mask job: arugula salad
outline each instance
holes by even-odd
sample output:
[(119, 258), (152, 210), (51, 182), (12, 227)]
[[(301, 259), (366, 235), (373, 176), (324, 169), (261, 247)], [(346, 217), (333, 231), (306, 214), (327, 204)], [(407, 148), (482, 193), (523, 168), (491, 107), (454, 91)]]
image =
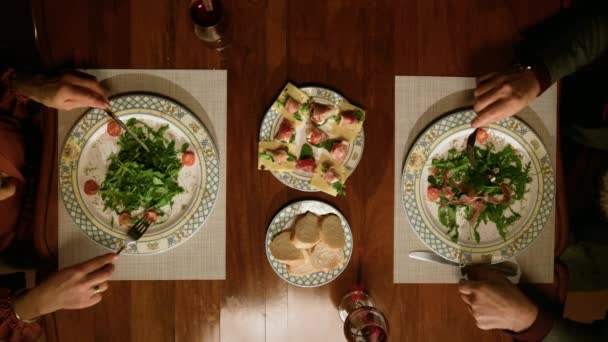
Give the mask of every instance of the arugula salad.
[(493, 222), (500, 235), (505, 241), (508, 233), (507, 228), (518, 220), (522, 216), (513, 208), (513, 204), (524, 199), (525, 194), (529, 191), (527, 184), (531, 182), (530, 171), (530, 163), (523, 164), (521, 156), (508, 144), (499, 152), (493, 143), (488, 142), (484, 144), (478, 144), (474, 146), (475, 167), (471, 166), (466, 150), (450, 149), (445, 157), (432, 160), (432, 164), (429, 168), (427, 199), (438, 203), (438, 217), (441, 224), (447, 228), (447, 233), (454, 242), (458, 240), (460, 226), (456, 217), (462, 217), (468, 221), (470, 236), (479, 244), (481, 238), (478, 228), (481, 222)]
[[(175, 196), (185, 191), (178, 183), (178, 175), (184, 164), (188, 165), (184, 157), (192, 157), (187, 150), (189, 145), (186, 143), (176, 149), (176, 141), (166, 138), (165, 133), (169, 130), (169, 125), (163, 125), (156, 130), (140, 120), (132, 118), (126, 122), (126, 126), (143, 141), (151, 151), (147, 151), (129, 134), (121, 134), (118, 140), (119, 152), (111, 155), (105, 177), (99, 191), (104, 204), (104, 210), (108, 208), (120, 216), (121, 224), (124, 224), (123, 219), (130, 220), (132, 214), (143, 211), (149, 220), (151, 213), (155, 221), (157, 215), (162, 217), (167, 214), (162, 208), (175, 204), (173, 200)], [(177, 157), (182, 153), (182, 161)]]

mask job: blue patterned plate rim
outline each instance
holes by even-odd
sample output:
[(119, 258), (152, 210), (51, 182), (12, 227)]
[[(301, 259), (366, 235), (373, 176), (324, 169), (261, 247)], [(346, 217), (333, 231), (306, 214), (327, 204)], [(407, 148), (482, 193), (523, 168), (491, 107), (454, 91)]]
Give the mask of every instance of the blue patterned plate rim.
[[(432, 229), (425, 224), (419, 224), (413, 221), (425, 216), (421, 208), (408, 202), (409, 197), (413, 202), (420, 203), (413, 195), (407, 196), (408, 192), (417, 192), (421, 170), (432, 156), (428, 148), (422, 148), (422, 141), (434, 130), (440, 132), (434, 135), (435, 139), (442, 137), (447, 140), (452, 136), (443, 137), (447, 132), (455, 133), (466, 128), (471, 119), (477, 115), (471, 110), (463, 110), (451, 113), (439, 118), (433, 122), (419, 135), (411, 146), (403, 165), (400, 190), (403, 208), (412, 230), (425, 245), (446, 259), (463, 264), (484, 263), (496, 263), (514, 257), (533, 243), (540, 234), (552, 212), (554, 206), (555, 190), (555, 179), (554, 170), (548, 150), (536, 132), (520, 119), (513, 117), (488, 126), (506, 132), (510, 132), (510, 136), (519, 138), (524, 143), (525, 152), (529, 154), (532, 160), (537, 160), (539, 168), (539, 184), (543, 186), (542, 193), (533, 209), (533, 213), (516, 238), (510, 238), (506, 241), (512, 240), (509, 246), (504, 247), (498, 251), (476, 253), (473, 248), (456, 248), (441, 241), (436, 235), (437, 226)], [(443, 129), (437, 129), (444, 124), (448, 126)], [(534, 138), (530, 140), (524, 140), (524, 136)], [(408, 204), (412, 209), (412, 214), (408, 210)], [(415, 160), (421, 160), (418, 164)], [(425, 158), (424, 152), (428, 154)], [(437, 146), (437, 143), (431, 145)], [(412, 166), (416, 164), (421, 166)]]
[[(123, 111), (134, 111), (141, 110), (144, 115), (158, 116), (149, 111), (161, 113), (159, 118), (170, 123), (175, 122), (179, 123), (179, 127), (173, 124), (173, 128), (181, 131), (189, 137), (202, 137), (193, 141), (197, 144), (196, 148), (202, 152), (204, 144), (205, 154), (197, 153), (199, 158), (204, 161), (204, 172), (205, 188), (197, 191), (203, 192), (196, 201), (199, 203), (196, 207), (192, 207), (186, 215), (190, 218), (182, 223), (169, 234), (153, 241), (138, 242), (125, 250), (124, 254), (140, 255), (155, 254), (163, 252), (182, 244), (197, 232), (203, 226), (215, 207), (221, 179), (218, 151), (213, 138), (201, 120), (192, 112), (184, 106), (173, 100), (156, 94), (146, 93), (125, 93), (116, 95), (111, 98), (114, 107), (119, 106), (117, 114)], [(62, 202), (74, 222), (87, 237), (106, 249), (114, 250), (121, 239), (110, 235), (91, 222), (90, 211), (77, 200), (72, 198), (79, 189), (74, 189), (71, 180), (63, 178), (67, 173), (69, 178), (78, 168), (73, 161), (65, 157), (65, 152), (68, 145), (78, 139), (78, 135), (83, 137), (93, 133), (91, 129), (99, 130), (108, 119), (102, 111), (97, 109), (89, 109), (81, 116), (70, 130), (65, 139), (60, 156), (60, 181)], [(141, 101), (135, 99), (144, 99), (155, 102), (159, 105), (170, 106), (169, 113), (146, 102), (144, 105), (128, 106), (134, 102)], [(82, 132), (76, 134), (86, 120), (92, 120), (91, 125)], [(81, 146), (87, 146), (88, 140), (76, 145), (79, 160), (81, 152)], [(192, 121), (189, 127), (180, 123), (186, 115)], [(92, 229), (97, 232), (86, 231), (81, 224), (90, 224)], [(77, 217), (76, 211), (80, 212), (84, 219)], [(74, 206), (73, 201), (78, 202)], [(196, 131), (192, 126), (196, 126)]]

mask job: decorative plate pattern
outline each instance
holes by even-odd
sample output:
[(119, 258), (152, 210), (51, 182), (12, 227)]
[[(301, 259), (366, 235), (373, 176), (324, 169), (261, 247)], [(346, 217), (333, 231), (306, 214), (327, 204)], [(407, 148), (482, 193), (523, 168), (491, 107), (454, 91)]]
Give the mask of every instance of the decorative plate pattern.
[[(191, 167), (184, 166), (178, 177), (179, 184), (185, 189), (184, 193), (174, 197), (175, 203), (168, 211), (164, 221), (150, 227), (145, 236), (123, 252), (130, 254), (150, 254), (166, 251), (184, 242), (198, 231), (212, 212), (220, 185), (219, 156), (211, 135), (197, 117), (184, 107), (168, 99), (157, 96), (144, 94), (130, 94), (113, 98), (111, 103), (116, 115), (125, 121), (132, 117), (137, 118), (155, 128), (168, 124), (169, 128), (166, 135), (175, 140), (178, 147), (185, 142), (189, 143), (189, 149), (195, 153), (197, 162)], [(118, 151), (117, 138), (113, 138), (106, 134), (107, 124), (111, 120), (101, 109), (91, 109), (82, 116), (69, 133), (62, 151), (59, 170), (59, 184), (62, 199), (66, 209), (76, 225), (91, 239), (105, 248), (114, 250), (125, 241), (128, 228), (118, 225), (117, 215), (109, 209), (104, 210), (100, 195), (90, 196), (85, 195), (82, 189), (85, 182), (90, 179), (102, 184), (108, 166), (107, 159), (109, 155)]]
[[(311, 187), (310, 184), (311, 177), (301, 174), (297, 170), (293, 172), (283, 172), (271, 171), (274, 176), (280, 181), (291, 188), (302, 191), (311, 192), (317, 192), (318, 190)], [(279, 112), (270, 106), (263, 119), (259, 134), (259, 141), (273, 140), (279, 128), (282, 117)], [(349, 176), (353, 172), (361, 159), (364, 146), (364, 133), (362, 129), (353, 142), (350, 144), (344, 165), (349, 172)], [(334, 91), (325, 88), (317, 87), (305, 87), (300, 89), (313, 98), (320, 102), (329, 102), (336, 106), (345, 99), (341, 95)], [(297, 145), (298, 153), (301, 146), (302, 145)]]
[[(330, 282), (339, 276), (349, 263), (353, 249), (353, 236), (348, 222), (344, 216), (334, 207), (326, 203), (315, 200), (305, 200), (290, 204), (280, 210), (272, 220), (267, 231), (265, 247), (267, 257), (272, 268), (279, 276), (289, 283), (297, 286), (306, 287), (315, 287), (324, 285)], [(326, 272), (321, 271), (304, 276), (296, 276), (290, 275), (287, 271), (286, 265), (274, 259), (269, 248), (274, 237), (279, 233), (291, 227), (294, 218), (309, 211), (318, 215), (322, 215), (332, 213), (340, 217), (343, 227), (346, 241), (344, 250), (345, 256), (345, 260), (339, 268)]]
[(419, 238), (431, 249), (446, 259), (462, 264), (483, 263), (496, 263), (510, 258), (521, 252), (539, 236), (553, 210), (555, 193), (555, 176), (550, 156), (538, 135), (528, 126), (517, 118), (510, 118), (489, 126), (488, 132), (499, 141), (509, 142), (525, 161), (531, 163), (529, 190), (521, 204), (522, 216), (516, 223), (508, 228), (508, 236), (506, 242), (495, 233), (496, 228), (491, 222), (483, 228), (480, 224), (481, 243), (477, 244), (461, 234), (457, 243), (451, 241), (445, 232), (445, 228), (438, 222), (436, 210), (432, 210), (433, 203), (426, 200), (426, 196), (428, 169), (434, 157), (440, 156), (450, 148), (464, 149), (466, 138), (473, 130), (469, 124), (476, 115), (473, 111), (467, 110), (448, 115), (435, 122), (421, 134), (411, 148), (404, 164), (401, 181), (401, 196), (405, 212), (412, 228)]

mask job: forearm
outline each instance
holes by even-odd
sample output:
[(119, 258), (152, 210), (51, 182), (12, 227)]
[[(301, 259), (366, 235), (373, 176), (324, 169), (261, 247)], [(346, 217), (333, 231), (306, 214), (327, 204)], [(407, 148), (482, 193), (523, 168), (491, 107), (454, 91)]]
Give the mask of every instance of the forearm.
[(552, 329), (554, 325), (554, 318), (552, 313), (545, 311), (539, 310), (536, 318), (532, 324), (529, 328), (523, 331), (518, 333), (507, 331), (512, 334), (513, 338), (518, 341), (538, 341), (542, 340), (549, 334)]
[(35, 293), (36, 292), (29, 291), (18, 297), (13, 299), (13, 309), (16, 315), (21, 318), (25, 320), (33, 320), (43, 315), (49, 313), (44, 311)]
[(36, 341), (41, 334), (42, 330), (40, 324), (37, 322), (33, 322), (29, 323), (16, 313), (18, 312), (15, 308), (15, 294), (9, 296), (11, 290), (1, 289), (0, 304), (0, 340), (5, 341), (27, 342)]
[(564, 13), (525, 35), (525, 39), (517, 48), (517, 55), (518, 59), (528, 64), (540, 63), (546, 67), (552, 83), (564, 77), (593, 62), (606, 52), (608, 47), (608, 12), (604, 9), (597, 9), (593, 11)]

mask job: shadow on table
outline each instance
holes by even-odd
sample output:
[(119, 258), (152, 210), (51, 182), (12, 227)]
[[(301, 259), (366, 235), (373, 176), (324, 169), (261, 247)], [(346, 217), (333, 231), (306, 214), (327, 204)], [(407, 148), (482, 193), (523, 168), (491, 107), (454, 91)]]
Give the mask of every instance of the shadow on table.
[(472, 89), (462, 90), (451, 94), (434, 103), (415, 123), (408, 135), (408, 139), (406, 143), (406, 149), (403, 150), (402, 163), (405, 159), (410, 147), (429, 126), (434, 122), (448, 114), (462, 110), (469, 109), (473, 106), (474, 98)]
[(130, 73), (128, 74), (123, 74), (110, 77), (101, 81), (102, 85), (111, 91), (111, 96), (121, 95), (128, 93), (146, 93), (155, 94), (175, 101), (196, 115), (202, 122), (212, 136), (214, 141), (217, 142), (217, 136), (213, 125), (207, 113), (203, 107), (188, 91), (176, 84), (168, 80), (161, 77), (145, 74), (138, 74)]
[[(419, 137), (424, 131), (428, 127), (434, 122), (447, 115), (458, 111), (472, 109), (474, 101), (473, 89), (469, 89), (455, 92), (434, 103), (417, 121), (409, 133), (407, 142), (400, 163), (404, 162), (411, 146)], [(551, 136), (537, 113), (533, 111), (530, 107), (527, 107), (515, 116), (529, 126), (534, 128), (536, 132), (543, 140), (548, 150), (553, 157), (555, 154), (555, 146), (554, 139), (549, 139)]]

